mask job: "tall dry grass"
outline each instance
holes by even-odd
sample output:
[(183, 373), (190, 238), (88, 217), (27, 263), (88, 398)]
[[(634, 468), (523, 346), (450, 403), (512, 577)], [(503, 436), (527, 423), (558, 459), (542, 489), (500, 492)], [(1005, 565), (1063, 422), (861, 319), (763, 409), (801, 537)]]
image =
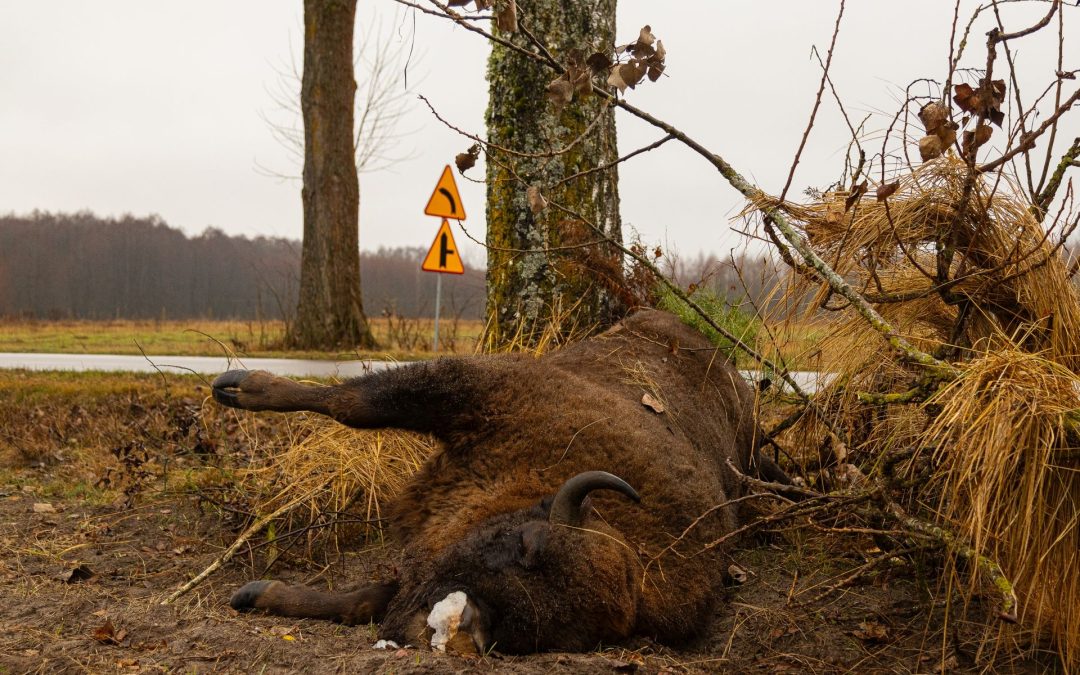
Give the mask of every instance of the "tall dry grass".
[[(838, 374), (834, 385), (819, 395), (820, 404), (837, 418), (850, 437), (852, 457), (899, 489), (896, 497), (954, 531), (980, 554), (996, 560), (1016, 586), (1022, 629), (1010, 635), (1033, 650), (1048, 638), (1069, 670), (1080, 668), (1080, 341), (1080, 298), (1062, 248), (1033, 214), (1021, 191), (1005, 177), (979, 177), (970, 182), (966, 163), (948, 155), (899, 177), (900, 190), (883, 202), (867, 197), (846, 205), (847, 193), (830, 194), (809, 205), (782, 204), (825, 260), (868, 299), (898, 332), (919, 348), (952, 363), (961, 374), (953, 382), (939, 380), (899, 357), (870, 324), (844, 305), (825, 285), (794, 278), (786, 290), (792, 316), (815, 323), (830, 336), (822, 343), (823, 367)], [(979, 574), (957, 558), (949, 561), (970, 592), (981, 590)], [(820, 421), (810, 419), (790, 433), (824, 437), (827, 433)], [(936, 282), (939, 261), (945, 261), (948, 285)]]

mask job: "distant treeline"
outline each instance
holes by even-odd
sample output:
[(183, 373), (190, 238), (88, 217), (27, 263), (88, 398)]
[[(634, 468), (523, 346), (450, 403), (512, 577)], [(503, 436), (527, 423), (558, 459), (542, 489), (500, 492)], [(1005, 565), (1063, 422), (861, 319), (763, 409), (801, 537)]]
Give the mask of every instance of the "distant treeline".
[[(156, 216), (102, 218), (89, 213), (59, 214), (35, 212), (27, 216), (0, 216), (0, 316), (88, 319), (214, 318), (267, 319), (290, 318), (295, 311), (298, 288), (301, 242), (280, 238), (231, 236), (213, 227), (191, 237)], [(404, 317), (430, 317), (434, 312), (435, 275), (419, 270), (425, 247), (360, 252), (364, 310), (373, 317), (389, 311)], [(663, 256), (660, 266), (683, 286), (702, 285), (737, 302), (751, 296), (760, 305), (777, 271), (765, 258), (742, 256), (730, 261), (699, 253), (695, 258)], [(480, 319), (484, 311), (484, 272), (482, 263), (468, 265), (465, 275), (443, 275), (443, 316)]]
[[(277, 319), (290, 317), (295, 309), (298, 288), (301, 242), (280, 238), (230, 236), (213, 227), (192, 238), (155, 216), (141, 217), (101, 218), (90, 213), (60, 214), (34, 212), (28, 216), (0, 215), (0, 316), (92, 319), (209, 318)], [(410, 317), (431, 315), (434, 309), (435, 275), (419, 271), (424, 248), (381, 249), (361, 254), (362, 286), (365, 310), (372, 316), (388, 310)], [(464, 275), (443, 275), (443, 314), (474, 318), (483, 314), (484, 271), (471, 265)]]

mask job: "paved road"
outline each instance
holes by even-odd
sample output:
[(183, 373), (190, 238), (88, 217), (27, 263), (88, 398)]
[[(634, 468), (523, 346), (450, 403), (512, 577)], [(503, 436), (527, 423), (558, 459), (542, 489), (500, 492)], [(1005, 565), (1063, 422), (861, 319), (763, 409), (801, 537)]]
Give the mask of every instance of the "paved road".
[(126, 355), (22, 353), (0, 353), (0, 368), (18, 368), (35, 370), (155, 372), (159, 369), (164, 372), (187, 373), (194, 372), (211, 375), (235, 368), (258, 369), (266, 370), (282, 375), (301, 377), (351, 377), (394, 366), (395, 362), (354, 360), (348, 361), (256, 358), (229, 361), (223, 357), (203, 357), (150, 355), (146, 357)]
[[(18, 368), (36, 370), (155, 372), (159, 369), (165, 372), (195, 372), (207, 375), (212, 375), (236, 368), (267, 370), (276, 374), (297, 377), (326, 377), (347, 378), (396, 366), (398, 362), (353, 360), (347, 361), (257, 358), (229, 361), (223, 357), (148, 356), (76, 354), (16, 353), (0, 353), (0, 368)], [(793, 377), (805, 391), (812, 392), (829, 380), (829, 375), (813, 372), (793, 372)], [(749, 380), (756, 383), (761, 377), (760, 371), (740, 371)], [(774, 386), (780, 383), (778, 378), (773, 378)]]

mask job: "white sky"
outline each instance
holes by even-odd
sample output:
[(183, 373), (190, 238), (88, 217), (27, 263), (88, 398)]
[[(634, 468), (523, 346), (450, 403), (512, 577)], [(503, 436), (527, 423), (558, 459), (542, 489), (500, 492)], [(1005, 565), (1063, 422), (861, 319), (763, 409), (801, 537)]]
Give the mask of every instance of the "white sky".
[[(89, 209), (101, 215), (155, 214), (193, 234), (211, 225), (235, 234), (301, 237), (300, 184), (265, 176), (259, 165), (297, 174), (300, 169), (273, 137), (261, 115), (278, 115), (269, 91), (292, 59), (301, 60), (301, 0), (189, 0), (183, 3), (142, 0), (3, 0), (0, 4), (0, 213)], [(668, 50), (668, 77), (628, 92), (628, 100), (693, 135), (771, 193), (780, 191), (804, 128), (821, 73), (810, 48), (827, 49), (838, 4), (819, 0), (620, 0), (619, 41), (630, 41), (647, 22)], [(831, 75), (853, 119), (873, 114), (867, 128), (881, 130), (898, 105), (905, 84), (918, 77), (944, 78), (953, 3), (945, 0), (849, 0)], [(703, 250), (723, 255), (744, 240), (729, 228), (744, 201), (708, 164), (688, 150), (673, 142), (620, 168), (623, 221), (654, 241), (688, 254)], [(361, 247), (429, 245), (440, 222), (421, 213), (443, 166), (470, 143), (441, 125), (417, 100), (402, 125), (416, 131), (403, 143), (416, 157), (387, 171), (361, 175)], [(488, 46), (481, 38), (443, 20), (416, 13), (416, 51), (422, 55), (409, 77), (423, 80), (419, 88), (451, 123), (482, 134), (487, 96), (485, 74)], [(808, 185), (825, 187), (839, 176), (849, 133), (828, 97), (795, 178), (792, 196)], [(1054, 67), (1054, 40), (1036, 37), (1015, 44), (1022, 69), (1032, 75), (1025, 93), (1029, 99), (1049, 81)], [(656, 139), (662, 134), (620, 112), (618, 119), (619, 146), (624, 153)], [(359, 21), (370, 26), (377, 13), (385, 26), (406, 34), (413, 24), (412, 14), (398, 26), (391, 21), (398, 7), (390, 0), (360, 2)], [(471, 233), (483, 236), (484, 188), (459, 179)], [(1047, 11), (1044, 2), (1004, 7), (1014, 29)], [(986, 21), (978, 24), (964, 64), (981, 68)], [(1066, 69), (1080, 68), (1080, 39), (1067, 44)], [(1075, 125), (1062, 135), (1061, 150), (1077, 134)], [(1072, 7), (1065, 9), (1067, 29), (1080, 15)], [(468, 258), (470, 246), (457, 237)]]

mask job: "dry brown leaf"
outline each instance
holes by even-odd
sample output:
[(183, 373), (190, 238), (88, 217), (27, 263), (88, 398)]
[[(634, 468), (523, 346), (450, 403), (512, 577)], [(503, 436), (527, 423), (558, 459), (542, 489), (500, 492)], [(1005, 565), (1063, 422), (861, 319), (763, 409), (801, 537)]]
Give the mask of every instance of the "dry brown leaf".
[(944, 126), (949, 116), (947, 108), (936, 100), (923, 106), (919, 111), (918, 116), (922, 122), (928, 135), (934, 133)]
[(570, 78), (575, 94), (580, 97), (590, 96), (592, 92), (591, 71), (581, 68), (575, 70)]
[(965, 83), (954, 85), (954, 100), (958, 107), (963, 111), (987, 118), (994, 124), (1000, 127), (1004, 120), (1004, 114), (1001, 110), (1007, 90), (1005, 81), (1000, 79), (989, 82), (981, 81), (977, 90)]
[(965, 82), (954, 86), (954, 92), (953, 99), (956, 105), (964, 112), (976, 112), (978, 105), (978, 98), (973, 88)]
[(952, 145), (956, 140), (956, 130), (960, 127), (954, 122), (948, 122), (937, 129), (934, 133), (942, 142), (943, 148), (946, 148)]
[(51, 514), (56, 513), (55, 507), (50, 503), (44, 502), (39, 503), (33, 503), (32, 509), (34, 513), (45, 514)]
[(624, 92), (628, 85), (623, 78), (620, 70), (621, 66), (616, 64), (611, 67), (609, 75), (606, 81), (608, 85), (616, 87), (620, 93)]
[(59, 578), (63, 583), (72, 584), (91, 579), (96, 575), (86, 564), (81, 564), (73, 568), (62, 573)]
[(539, 187), (535, 186), (529, 186), (526, 191), (527, 202), (532, 213), (536, 214), (544, 210), (547, 206), (547, 202), (541, 193)]
[(618, 66), (622, 80), (632, 89), (643, 79), (647, 71), (647, 67), (642, 61), (635, 59), (631, 59), (629, 63)]
[(556, 110), (560, 110), (567, 104), (573, 100), (574, 88), (573, 84), (562, 76), (549, 83), (546, 88), (547, 96), (550, 101)]
[(900, 186), (899, 180), (888, 184), (883, 184), (878, 187), (876, 191), (876, 197), (877, 201), (884, 201), (898, 190)]
[(853, 631), (852, 635), (861, 640), (878, 643), (889, 640), (889, 631), (888, 627), (876, 621), (871, 620), (867, 620), (859, 624), (859, 630)]
[(92, 636), (94, 640), (104, 644), (118, 644), (125, 634), (127, 633), (123, 631), (119, 635), (110, 620), (106, 619), (104, 623), (93, 631)]
[(851, 209), (862, 197), (868, 191), (868, 184), (865, 179), (863, 182), (853, 187), (851, 192), (845, 201), (844, 208), (845, 212)]
[(639, 30), (638, 44), (643, 44), (651, 46), (656, 40), (656, 39), (651, 30), (651, 25), (646, 25)]
[(467, 170), (475, 166), (478, 159), (481, 148), (478, 143), (472, 145), (468, 150), (455, 156), (455, 164), (459, 172), (463, 174)]
[(964, 131), (963, 151), (966, 155), (976, 150), (987, 142), (991, 137), (993, 132), (992, 127), (986, 124), (982, 124), (973, 131)]
[(586, 59), (585, 63), (592, 71), (594, 75), (598, 75), (610, 69), (613, 64), (612, 60), (605, 54), (597, 52), (592, 54)]
[(942, 141), (937, 135), (929, 135), (920, 140), (919, 144), (920, 156), (924, 162), (939, 157), (943, 154), (944, 148)]
[(649, 393), (645, 393), (640, 402), (646, 407), (654, 411), (655, 413), (660, 414), (664, 413), (666, 409), (663, 403)]
[(496, 24), (499, 30), (506, 33), (513, 33), (517, 32), (518, 26), (516, 4), (516, 0), (504, 0), (502, 4), (496, 9)]

